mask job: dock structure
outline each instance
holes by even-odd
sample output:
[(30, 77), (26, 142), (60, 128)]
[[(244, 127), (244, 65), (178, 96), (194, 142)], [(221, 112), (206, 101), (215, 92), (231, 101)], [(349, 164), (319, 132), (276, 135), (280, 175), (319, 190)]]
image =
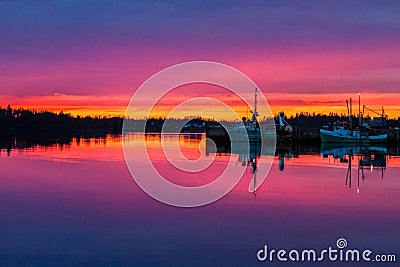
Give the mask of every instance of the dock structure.
[[(300, 127), (294, 126), (292, 132), (288, 134), (289, 133), (282, 133), (277, 130), (277, 142), (288, 143), (321, 143), (320, 133), (318, 128), (314, 128)], [(391, 145), (400, 145), (400, 127), (390, 128), (386, 130), (388, 135), (387, 139), (387, 143)], [(226, 138), (228, 136), (227, 133), (223, 127), (215, 129), (214, 127), (212, 130), (212, 134), (215, 138), (222, 139)], [(211, 130), (206, 129), (206, 132)]]

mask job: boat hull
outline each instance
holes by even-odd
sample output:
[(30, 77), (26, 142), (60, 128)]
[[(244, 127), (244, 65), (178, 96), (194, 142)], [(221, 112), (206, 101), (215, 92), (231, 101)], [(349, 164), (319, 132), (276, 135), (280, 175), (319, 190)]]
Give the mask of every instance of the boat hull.
[(365, 142), (372, 143), (385, 143), (387, 140), (387, 134), (376, 135), (372, 136), (358, 136), (358, 137), (346, 135), (341, 135), (331, 131), (321, 129), (320, 131), (321, 141), (324, 143), (361, 143)]
[[(246, 128), (247, 137), (249, 142), (261, 142), (261, 131), (259, 130), (247, 130)], [(243, 132), (241, 131), (237, 131), (233, 130), (231, 131), (231, 135), (230, 137), (232, 142), (240, 142), (247, 141), (246, 138), (246, 136), (243, 136)]]

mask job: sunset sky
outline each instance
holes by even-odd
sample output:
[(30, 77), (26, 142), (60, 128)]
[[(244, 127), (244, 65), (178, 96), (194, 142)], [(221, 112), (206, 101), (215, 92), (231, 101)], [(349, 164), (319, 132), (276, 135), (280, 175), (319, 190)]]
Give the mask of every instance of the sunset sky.
[[(254, 1), (250, 4), (244, 1), (158, 1), (16, 1), (0, 0), (0, 106), (24, 107), (69, 112), (75, 115), (123, 115), (133, 93), (144, 81), (155, 73), (169, 66), (187, 61), (204, 60), (220, 62), (234, 67), (248, 75), (261, 89), (269, 102), (274, 113), (284, 110), (288, 115), (303, 111), (327, 113), (331, 112), (346, 113), (345, 99), (352, 97), (357, 101), (357, 94), (362, 93), (363, 104), (379, 111), (384, 104), (388, 116), (400, 117), (400, 1)], [(201, 91), (188, 88), (187, 92), (196, 96), (203, 95)], [(172, 106), (179, 103), (180, 97), (175, 95), (172, 101), (167, 102)], [(227, 97), (227, 103), (236, 104)], [(203, 94), (213, 94), (206, 90)]]

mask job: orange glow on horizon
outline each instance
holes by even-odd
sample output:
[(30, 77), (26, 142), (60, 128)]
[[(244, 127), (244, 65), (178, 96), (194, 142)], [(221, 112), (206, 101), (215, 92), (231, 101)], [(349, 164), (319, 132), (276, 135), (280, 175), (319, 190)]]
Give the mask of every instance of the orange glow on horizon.
[[(127, 95), (95, 96), (88, 95), (84, 96), (55, 94), (48, 96), (14, 97), (6, 96), (0, 96), (0, 106), (5, 107), (9, 104), (14, 108), (22, 107), (28, 109), (39, 111), (48, 111), (69, 113), (74, 116), (118, 116), (123, 117), (131, 97)], [(358, 94), (335, 93), (325, 94), (295, 94), (267, 93), (263, 92), (270, 105), (273, 114), (275, 115), (282, 111), (288, 116), (295, 115), (302, 112), (328, 114), (332, 113), (343, 114), (347, 114), (346, 104), (345, 100), (351, 97), (353, 98), (353, 113), (358, 114)], [(385, 110), (385, 114), (392, 118), (396, 119), (400, 117), (400, 104), (397, 102), (400, 97), (400, 93), (370, 93), (361, 93), (361, 100), (362, 104), (380, 113), (383, 105)], [(161, 101), (152, 114), (153, 117), (165, 117), (171, 109), (183, 101), (200, 95), (191, 93), (186, 95), (178, 94), (172, 94)], [(251, 116), (250, 110), (234, 97), (230, 96), (210, 93), (209, 97), (214, 97), (222, 99), (236, 111), (241, 116)], [(197, 116), (199, 111), (210, 111), (210, 107), (204, 106), (193, 106), (180, 113), (180, 117), (191, 116)], [(221, 119), (224, 115), (217, 109), (213, 110), (216, 119)], [(376, 116), (376, 114), (366, 111), (365, 115)], [(261, 119), (264, 115), (260, 114)]]

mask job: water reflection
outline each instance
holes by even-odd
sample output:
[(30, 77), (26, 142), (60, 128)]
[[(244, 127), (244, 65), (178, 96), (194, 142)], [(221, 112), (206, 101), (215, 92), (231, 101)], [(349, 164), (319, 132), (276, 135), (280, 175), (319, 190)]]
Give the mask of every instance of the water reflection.
[(34, 135), (30, 136), (0, 136), (0, 154), (2, 151), (6, 151), (7, 155), (10, 156), (12, 151), (26, 151), (28, 150), (33, 151), (37, 149), (53, 149), (62, 150), (68, 148), (72, 146), (81, 146), (93, 144), (106, 144), (108, 139), (108, 141), (120, 137), (117, 135), (105, 135), (75, 136), (68, 135), (46, 136), (38, 136)]
[[(398, 161), (390, 162), (389, 158), (396, 158), (399, 154), (398, 147), (393, 147), (370, 145), (346, 145), (340, 144), (300, 145), (278, 144), (275, 152), (276, 160), (276, 168), (284, 174), (287, 170), (287, 164), (300, 164), (310, 166), (335, 166), (348, 168), (344, 175), (346, 187), (352, 188), (354, 179), (356, 179), (357, 191), (360, 192), (360, 183), (367, 179), (366, 172), (370, 173), (383, 179), (389, 164), (398, 163)], [(8, 157), (15, 151), (27, 151), (56, 156), (60, 158), (77, 158), (83, 153), (85, 158), (99, 158), (102, 154), (94, 148), (99, 146), (109, 151), (107, 160), (111, 160), (110, 155), (115, 155), (115, 159), (123, 161), (121, 145), (122, 140), (121, 136), (106, 135), (102, 136), (75, 137), (67, 136), (55, 138), (16, 137), (0, 139), (0, 154), (5, 150)], [(253, 193), (256, 194), (257, 176), (257, 165), (261, 157), (270, 154), (267, 150), (262, 148), (259, 143), (250, 142), (249, 151), (240, 146), (233, 146), (228, 142), (220, 141), (215, 143), (205, 138), (204, 134), (172, 134), (166, 137), (171, 142), (178, 142), (183, 154), (189, 159), (195, 159), (199, 157), (203, 148), (207, 156), (215, 155), (217, 159), (224, 161), (226, 156), (231, 155), (237, 156), (237, 164), (249, 169), (254, 185)], [(161, 145), (161, 133), (145, 134), (146, 145), (150, 148), (155, 149), (157, 155), (162, 152)], [(143, 134), (133, 134), (126, 137), (133, 145), (138, 137), (142, 138)], [(83, 147), (92, 148), (92, 150), (82, 149)], [(200, 145), (205, 140), (205, 146)], [(114, 154), (109, 152), (114, 148)], [(166, 159), (160, 157), (161, 162)]]
[[(207, 266), (210, 260), (219, 260), (221, 254), (230, 256), (215, 264), (221, 266), (254, 266), (248, 259), (253, 259), (261, 244), (269, 243), (284, 247), (300, 247), (312, 240), (324, 247), (340, 236), (346, 236), (353, 247), (369, 247), (377, 251), (399, 251), (399, 195), (400, 158), (396, 156), (396, 148), (388, 147), (382, 149), (305, 146), (279, 145), (276, 152), (276, 160), (266, 181), (256, 190), (256, 198), (248, 194), (249, 184), (255, 185), (263, 176), (260, 167), (257, 171), (257, 164), (266, 152), (257, 146), (251, 146), (250, 154), (232, 150), (226, 145), (220, 144), (213, 150), (208, 149), (209, 157), (215, 156), (215, 168), (206, 173), (188, 177), (168, 166), (162, 154), (160, 134), (150, 134), (145, 136), (148, 145), (162, 174), (173, 176), (171, 182), (189, 186), (200, 186), (211, 181), (214, 175), (222, 172), (231, 157), (235, 158), (235, 167), (246, 170), (245, 175), (228, 195), (211, 205), (194, 209), (177, 209), (161, 204), (147, 195), (132, 179), (124, 161), (121, 136), (109, 136), (98, 138), (72, 138), (66, 141), (53, 140), (34, 142), (18, 139), (14, 144), (0, 147), (4, 151), (10, 150), (10, 158), (4, 152), (0, 158), (0, 177), (1, 213), (6, 215), (0, 221), (0, 228), (4, 229), (0, 243), (3, 255), (0, 259), (0, 266), (16, 266), (15, 262), (20, 262), (19, 266), (54, 266), (54, 262), (66, 261), (65, 266), (84, 266), (113, 265), (125, 252), (129, 254), (126, 264), (114, 264), (130, 266), (133, 262), (141, 266), (182, 266), (198, 258), (197, 266)], [(187, 158), (195, 158), (202, 152), (207, 153), (207, 146), (203, 135), (169, 135), (167, 142), (178, 142)], [(134, 134), (127, 137), (129, 144), (135, 146), (144, 136)], [(347, 187), (351, 182), (352, 190), (345, 189), (346, 177), (350, 163), (353, 181), (347, 176)], [(39, 251), (46, 251), (33, 265), (31, 255), (37, 255)], [(65, 252), (71, 256), (51, 261), (47, 260)], [(143, 154), (137, 156), (137, 168), (143, 168)], [(358, 169), (361, 194), (354, 192), (358, 185)], [(99, 258), (108, 258), (107, 262), (98, 262)], [(251, 229), (252, 234), (242, 229)]]
[[(279, 172), (284, 172), (286, 161), (301, 158), (307, 156), (321, 157), (328, 160), (327, 165), (332, 162), (338, 164), (347, 164), (347, 172), (345, 178), (345, 185), (352, 189), (352, 182), (354, 174), (353, 168), (357, 170), (357, 193), (360, 193), (360, 179), (365, 182), (365, 170), (369, 170), (372, 174), (378, 174), (382, 180), (387, 169), (388, 157), (395, 157), (399, 156), (398, 147), (388, 147), (384, 145), (352, 144), (329, 144), (323, 143), (319, 146), (314, 145), (302, 146), (293, 146), (282, 144), (278, 144), (276, 151), (277, 164)], [(242, 162), (242, 166), (251, 166), (254, 177), (254, 181), (256, 181), (257, 162), (260, 156), (268, 154), (261, 149), (260, 143), (250, 143), (250, 153), (231, 149), (230, 142), (216, 142), (216, 151), (210, 140), (206, 149), (207, 154), (216, 153), (219, 155), (226, 154), (236, 154), (238, 157), (238, 162)], [(309, 165), (314, 165), (313, 162), (309, 162)]]
[(257, 166), (259, 159), (262, 154), (266, 155), (270, 152), (266, 149), (263, 150), (260, 142), (249, 142), (249, 147), (246, 147), (240, 144), (232, 144), (228, 141), (224, 140), (217, 140), (206, 139), (206, 155), (208, 156), (215, 153), (220, 156), (224, 154), (233, 154), (238, 155), (237, 163), (244, 167), (249, 167), (252, 175), (253, 184), (252, 191), (255, 197), (257, 192)]
[(356, 162), (357, 172), (357, 193), (360, 193), (360, 176), (362, 181), (366, 180), (364, 170), (377, 171), (383, 180), (387, 165), (388, 147), (381, 145), (370, 145), (366, 144), (354, 145), (348, 144), (350, 145), (345, 146), (338, 144), (322, 144), (321, 149), (321, 153), (324, 158), (332, 159), (340, 163), (347, 164), (347, 172), (345, 181), (345, 185), (350, 188), (352, 187), (353, 169), (354, 161)]

